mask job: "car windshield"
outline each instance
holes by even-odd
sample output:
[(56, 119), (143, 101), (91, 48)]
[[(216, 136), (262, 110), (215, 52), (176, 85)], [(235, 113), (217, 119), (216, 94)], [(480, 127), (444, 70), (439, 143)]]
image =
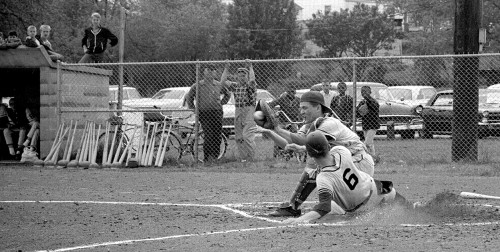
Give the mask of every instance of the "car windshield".
[(400, 88), (391, 88), (389, 90), (393, 97), (397, 98), (395, 99), (412, 100), (412, 92), (410, 89)]
[[(257, 100), (262, 100), (260, 99), (267, 101), (265, 102), (269, 102), (273, 100), (274, 100), (274, 98), (271, 94), (266, 92), (266, 91), (257, 90)], [(232, 92), (231, 95), (230, 99), (227, 104), (232, 105), (234, 105), (235, 104), (234, 95)]]
[(181, 90), (180, 90), (164, 89), (166, 90), (161, 90), (152, 97), (152, 99), (169, 99), (180, 100), (184, 98), (185, 91)]
[[(373, 98), (381, 100), (385, 100), (390, 101), (394, 100), (394, 98), (389, 91), (387, 87), (371, 87), (371, 94)], [(359, 102), (362, 98), (361, 91), (361, 87), (357, 87), (357, 99)], [(352, 87), (349, 87), (348, 90), (348, 94), (352, 96), (353, 92), (352, 91)]]
[(491, 104), (500, 104), (500, 89), (480, 89), (479, 92), (479, 103), (482, 104), (486, 103)]
[(137, 90), (138, 89), (133, 88), (132, 89), (128, 89), (128, 99), (140, 99), (142, 98), (140, 94)]

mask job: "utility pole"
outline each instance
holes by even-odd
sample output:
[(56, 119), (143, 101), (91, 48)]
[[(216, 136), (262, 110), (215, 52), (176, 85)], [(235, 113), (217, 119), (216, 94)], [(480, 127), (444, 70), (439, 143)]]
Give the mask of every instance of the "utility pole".
[(478, 161), (478, 98), (479, 94), (478, 87), (479, 58), (472, 54), (478, 54), (479, 50), (479, 30), (481, 23), (481, 0), (455, 0), (455, 20), (454, 43), (454, 53), (457, 55), (471, 55), (464, 57), (454, 57), (454, 94), (453, 111), (454, 115), (452, 139), (452, 161)]

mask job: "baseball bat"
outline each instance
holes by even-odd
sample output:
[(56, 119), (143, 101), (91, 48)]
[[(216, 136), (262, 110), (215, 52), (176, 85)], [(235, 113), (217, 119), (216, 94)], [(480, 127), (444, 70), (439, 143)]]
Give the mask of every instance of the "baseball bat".
[(145, 166), (146, 164), (146, 154), (148, 143), (148, 138), (150, 126), (151, 125), (148, 121), (147, 126), (147, 128), (143, 145), (143, 148), (141, 156), (140, 164), (141, 166)]
[[(137, 164), (138, 167), (140, 165), (140, 161), (142, 156), (141, 154), (141, 150), (143, 142), (144, 134), (144, 124), (142, 124), (140, 128), (139, 144), (137, 149), (136, 149), (134, 162), (135, 161)], [(128, 161), (130, 161), (129, 159)]]
[(67, 166), (68, 167), (74, 167), (78, 166), (78, 162), (80, 155), (81, 147), (82, 149), (85, 133), (87, 129), (87, 121), (84, 126), (84, 130), (83, 130), (79, 144), (79, 147), (77, 148), (76, 155), (75, 159), (70, 161)]
[(496, 200), (500, 200), (500, 198), (499, 196), (495, 196), (482, 194), (470, 192), (461, 192), (460, 195), (460, 197), (468, 199), (475, 199)]
[(93, 140), (93, 137), (95, 126), (94, 122), (90, 121), (89, 124), (89, 126), (87, 134), (87, 139), (84, 149), (83, 155), (82, 162), (79, 163), (79, 166), (81, 166), (85, 169), (88, 169), (90, 165), (91, 148)]
[(136, 136), (135, 134), (138, 129), (138, 126), (136, 125), (134, 125), (134, 131), (132, 136), (129, 142), (129, 144), (127, 154), (126, 161), (124, 166), (127, 167), (128, 167), (130, 159), (131, 159), (132, 153), (132, 147), (134, 144), (134, 143)]
[(61, 146), (64, 139), (64, 138), (70, 129), (69, 127), (65, 129), (63, 133), (58, 140), (54, 151), (52, 154), (51, 158), (46, 162), (45, 161), (45, 166), (52, 166), (56, 165), (60, 149), (60, 145)]
[(120, 158), (119, 163), (121, 166), (122, 168), (124, 165), (123, 163), (127, 154), (130, 156), (131, 147), (134, 140), (135, 135), (137, 128), (138, 127), (134, 126), (134, 130), (132, 135), (128, 143), (128, 145), (123, 152)]
[[(63, 159), (57, 162), (57, 165), (65, 169), (70, 161), (72, 149), (73, 144), (75, 135), (76, 133), (76, 129), (78, 125), (78, 121), (75, 121), (73, 132), (71, 134), (71, 128), (68, 137), (67, 143), (65, 149), (65, 154), (63, 155)], [(68, 139), (72, 138), (71, 139), (71, 140)], [(69, 142), (69, 146), (68, 144)]]
[[(69, 146), (71, 134), (71, 130), (70, 132), (70, 133), (67, 138), (66, 141), (65, 146), (63, 152), (62, 160), (65, 160), (65, 156), (66, 157)], [(72, 130), (71, 129), (73, 125), (73, 120), (70, 121), (69, 129)]]
[(160, 141), (157, 150), (157, 152), (155, 162), (155, 166), (159, 166), (159, 164), (162, 152), (163, 137), (164, 137), (166, 125), (166, 117), (163, 123), (163, 126)]
[(101, 128), (101, 124), (99, 124), (98, 127), (97, 134), (95, 135), (95, 139), (94, 144), (92, 158), (90, 162), (89, 168), (100, 168), (96, 161), (97, 157), (98, 147), (99, 143), (98, 139), (100, 134)]
[(171, 132), (173, 123), (171, 122), (169, 125), (169, 127), (165, 141), (163, 149), (161, 150), (161, 154), (160, 159), (158, 165), (160, 168), (163, 164), (163, 162), (165, 157), (165, 153), (168, 147), (168, 142)]
[(113, 159), (112, 161), (113, 156), (115, 141), (117, 134), (118, 129), (118, 125), (115, 125), (115, 129), (114, 130), (112, 142), (110, 147), (107, 160), (106, 167), (111, 167), (112, 163)]
[(102, 167), (104, 168), (107, 161), (108, 146), (109, 136), (109, 122), (106, 122), (105, 127), (105, 131), (103, 153), (101, 163)]
[(83, 160), (84, 150), (88, 140), (88, 133), (90, 129), (90, 123), (91, 122), (87, 121), (86, 126), (86, 128), (84, 132), (83, 142), (82, 142), (80, 151), (79, 153), (78, 162), (77, 166), (80, 166), (80, 163), (83, 162), (84, 158)]
[(60, 133), (61, 131), (62, 133), (62, 128), (64, 124), (64, 121), (63, 123), (59, 125), (57, 131), (52, 145), (48, 155), (45, 157), (44, 162), (48, 161), (51, 157), (52, 153), (53, 153), (59, 137)]
[(120, 156), (121, 149), (123, 144), (123, 140), (125, 133), (123, 132), (122, 131), (121, 135), (116, 152), (114, 156), (113, 163), (112, 162), (112, 167), (117, 168), (121, 167), (121, 165), (122, 164), (118, 163)]
[(150, 140), (150, 142), (147, 157), (147, 166), (151, 166), (152, 165), (152, 161), (154, 153), (154, 148), (155, 134), (157, 129), (158, 123), (155, 123), (153, 129)]

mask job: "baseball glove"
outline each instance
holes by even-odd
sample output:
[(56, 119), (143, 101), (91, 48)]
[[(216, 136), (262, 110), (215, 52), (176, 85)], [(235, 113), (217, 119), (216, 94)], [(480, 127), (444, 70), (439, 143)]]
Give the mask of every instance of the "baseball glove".
[(365, 116), (368, 112), (368, 108), (366, 104), (361, 105), (358, 109), (358, 111), (361, 116)]
[(255, 111), (262, 111), (264, 114), (264, 118), (261, 120), (257, 120), (255, 117), (254, 120), (257, 125), (267, 129), (273, 129), (278, 126), (278, 120), (276, 119), (274, 110), (270, 108), (268, 104), (263, 100), (259, 100), (255, 108)]

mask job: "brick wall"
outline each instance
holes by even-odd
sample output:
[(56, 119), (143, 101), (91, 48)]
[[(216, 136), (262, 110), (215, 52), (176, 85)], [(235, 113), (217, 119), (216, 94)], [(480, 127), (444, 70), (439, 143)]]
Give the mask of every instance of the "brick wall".
[[(59, 97), (60, 99), (61, 110), (73, 110), (90, 111), (88, 112), (81, 112), (61, 113), (61, 122), (69, 123), (72, 120), (79, 121), (79, 125), (75, 139), (75, 144), (77, 144), (81, 136), (79, 132), (83, 131), (85, 121), (90, 120), (102, 124), (108, 119), (108, 114), (91, 112), (93, 110), (105, 110), (109, 108), (109, 78), (112, 72), (107, 70), (96, 68), (80, 66), (66, 67), (61, 70), (61, 88), (57, 83), (57, 69), (49, 67), (40, 67), (40, 127), (41, 131), (40, 144), (40, 149), (41, 157), (46, 156), (49, 152), (56, 135), (57, 130), (59, 126), (57, 106)], [(61, 89), (60, 97), (59, 94), (59, 89)]]

